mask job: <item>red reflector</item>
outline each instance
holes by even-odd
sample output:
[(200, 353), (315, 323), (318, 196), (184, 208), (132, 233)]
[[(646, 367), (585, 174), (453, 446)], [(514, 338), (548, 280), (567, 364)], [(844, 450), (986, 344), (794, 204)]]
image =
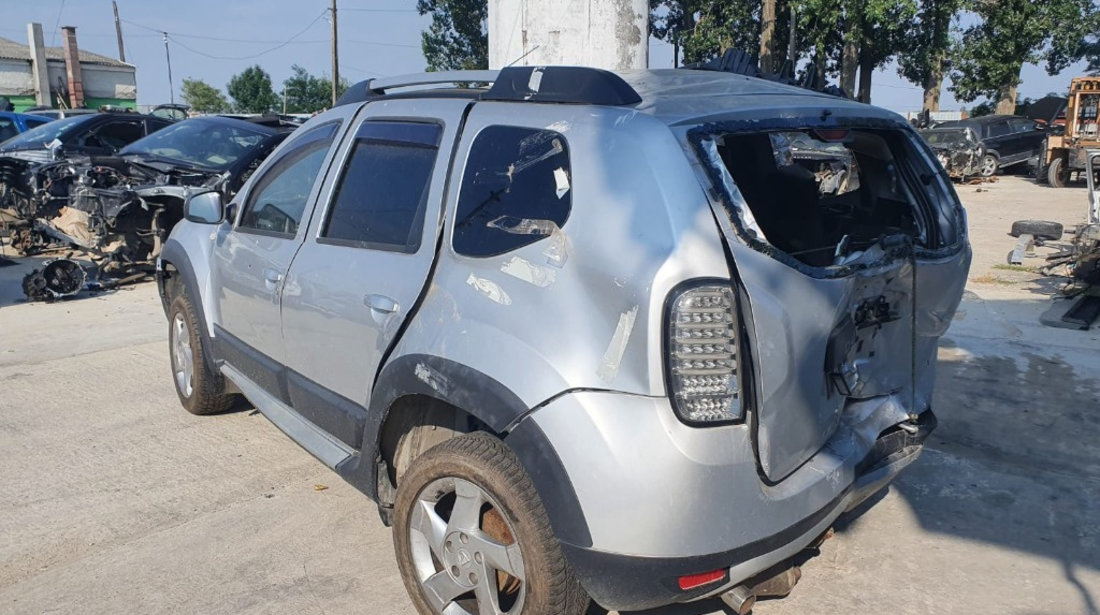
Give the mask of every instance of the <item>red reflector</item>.
[(726, 573), (724, 569), (720, 569), (714, 571), (688, 575), (681, 576), (678, 580), (680, 589), (684, 591), (703, 586), (724, 579)]
[(814, 131), (816, 136), (820, 139), (827, 142), (842, 142), (847, 140), (850, 135), (850, 131), (846, 129), (818, 129)]

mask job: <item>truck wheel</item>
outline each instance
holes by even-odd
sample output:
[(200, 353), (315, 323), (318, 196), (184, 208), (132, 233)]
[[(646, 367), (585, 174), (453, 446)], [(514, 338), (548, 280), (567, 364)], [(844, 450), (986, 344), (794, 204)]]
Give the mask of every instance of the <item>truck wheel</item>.
[(198, 415), (206, 415), (227, 411), (232, 405), (236, 396), (225, 393), (222, 375), (210, 371), (205, 360), (205, 351), (198, 321), (189, 297), (184, 291), (173, 300), (169, 314), (169, 348), (174, 386), (181, 403), (188, 412)]
[(573, 574), (550, 527), (549, 520), (532, 483), (517, 458), (501, 441), (484, 433), (462, 435), (435, 446), (414, 461), (398, 486), (394, 509), (394, 540), (396, 556), (406, 588), (417, 610), (424, 615), (498, 613), (517, 615), (521, 613), (583, 615), (590, 601)]
[(1063, 188), (1067, 185), (1069, 178), (1069, 170), (1063, 158), (1057, 157), (1050, 161), (1048, 168), (1047, 175), (1048, 182), (1051, 187)]
[(989, 177), (995, 175), (998, 169), (998, 159), (993, 154), (986, 154), (981, 158), (980, 175), (983, 177)]
[(1020, 220), (1013, 223), (1011, 228), (1010, 235), (1014, 237), (1018, 237), (1023, 234), (1029, 234), (1037, 238), (1056, 240), (1062, 237), (1064, 230), (1063, 225), (1057, 222), (1038, 220)]

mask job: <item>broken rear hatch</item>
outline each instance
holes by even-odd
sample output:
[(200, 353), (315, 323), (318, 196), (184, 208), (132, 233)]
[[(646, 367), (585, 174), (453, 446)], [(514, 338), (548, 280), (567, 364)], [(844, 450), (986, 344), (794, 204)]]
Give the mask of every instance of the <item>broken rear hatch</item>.
[(743, 298), (741, 302), (754, 360), (748, 367), (749, 414), (761, 472), (769, 482), (779, 482), (828, 445), (841, 423), (867, 448), (883, 432), (930, 409), (938, 337), (944, 333), (960, 300), (970, 261), (963, 210), (947, 177), (935, 162), (933, 153), (906, 124), (888, 117), (866, 118), (865, 107), (842, 107), (835, 112), (815, 108), (803, 117), (730, 119), (691, 128), (685, 133), (709, 180), (715, 213), (726, 237)]

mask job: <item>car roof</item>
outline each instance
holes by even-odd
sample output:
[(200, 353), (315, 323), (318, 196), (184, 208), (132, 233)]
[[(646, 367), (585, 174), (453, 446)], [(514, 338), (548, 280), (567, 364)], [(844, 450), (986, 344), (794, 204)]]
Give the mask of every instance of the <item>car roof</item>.
[(291, 131), (294, 127), (286, 126), (272, 126), (271, 123), (265, 123), (258, 120), (254, 121), (219, 115), (206, 115), (180, 120), (178, 122), (192, 122), (199, 121), (237, 127), (242, 129), (264, 134), (269, 135), (273, 135)]
[(29, 118), (46, 121), (52, 121), (53, 118), (38, 115), (30, 113), (6, 112), (0, 112), (0, 117), (18, 118), (20, 117), (25, 118)]

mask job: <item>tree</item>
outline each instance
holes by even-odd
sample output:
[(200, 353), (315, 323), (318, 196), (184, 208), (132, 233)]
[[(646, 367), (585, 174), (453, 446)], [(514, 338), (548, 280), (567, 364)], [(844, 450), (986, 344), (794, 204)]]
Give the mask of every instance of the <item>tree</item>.
[(274, 110), (277, 106), (279, 101), (272, 88), (270, 75), (259, 66), (255, 65), (232, 77), (227, 86), (227, 92), (234, 102), (234, 110), (243, 113), (264, 113)]
[(1098, 8), (1093, 0), (974, 0), (973, 9), (981, 22), (965, 30), (951, 70), (952, 89), (957, 99), (968, 102), (984, 96), (996, 101), (996, 112), (1011, 114), (1015, 108), (1021, 69), (1025, 63), (1045, 61), (1048, 73), (1053, 75), (1086, 56), (1090, 42), (1095, 40)]
[(902, 50), (909, 35), (908, 26), (917, 10), (916, 0), (857, 0), (852, 7), (859, 12), (858, 18), (862, 39), (860, 43), (859, 60), (860, 82), (858, 100), (867, 103), (871, 103), (871, 87), (874, 70), (884, 65)]
[[(720, 55), (727, 49), (740, 49), (754, 54), (760, 46), (760, 22), (758, 11), (760, 4), (758, 0), (650, 0), (650, 35), (674, 45), (674, 54), (688, 63), (710, 60)], [(785, 29), (777, 18), (776, 27), (785, 33)], [(777, 36), (776, 44), (781, 43)]]
[(487, 0), (417, 0), (417, 10), (420, 15), (431, 14), (432, 22), (428, 30), (421, 33), (422, 49), (430, 71), (484, 69), (488, 67)]
[[(284, 107), (287, 113), (312, 113), (326, 108), (331, 105), (331, 79), (324, 77), (317, 77), (311, 74), (304, 68), (297, 65), (292, 65), (292, 75), (283, 82)], [(338, 91), (338, 95), (342, 94), (347, 88), (347, 82), (342, 79)]]
[(193, 111), (200, 113), (224, 113), (228, 111), (230, 106), (224, 95), (216, 88), (199, 79), (189, 79), (185, 78), (182, 83), (182, 97), (185, 103), (191, 107)]
[(911, 82), (922, 87), (924, 91), (922, 110), (938, 111), (943, 79), (946, 72), (952, 43), (951, 34), (951, 22), (962, 6), (962, 0), (921, 0), (921, 6), (915, 18), (909, 26), (910, 34), (904, 41), (903, 51), (898, 58), (898, 73)]

